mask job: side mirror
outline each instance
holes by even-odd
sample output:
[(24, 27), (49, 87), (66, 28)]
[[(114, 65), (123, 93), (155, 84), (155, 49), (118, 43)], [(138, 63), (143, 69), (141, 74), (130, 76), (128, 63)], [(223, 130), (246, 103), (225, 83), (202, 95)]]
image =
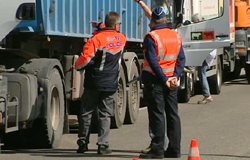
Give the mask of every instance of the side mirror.
[(20, 5), (17, 10), (16, 14), (16, 18), (20, 20), (34, 20), (36, 18), (35, 9), (35, 3), (24, 3)]

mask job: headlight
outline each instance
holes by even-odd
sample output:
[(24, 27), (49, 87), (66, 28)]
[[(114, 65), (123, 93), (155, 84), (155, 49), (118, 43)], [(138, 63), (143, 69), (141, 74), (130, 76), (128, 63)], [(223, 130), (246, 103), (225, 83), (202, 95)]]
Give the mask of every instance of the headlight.
[(235, 42), (235, 46), (238, 47), (245, 47), (245, 42), (243, 41), (241, 42)]

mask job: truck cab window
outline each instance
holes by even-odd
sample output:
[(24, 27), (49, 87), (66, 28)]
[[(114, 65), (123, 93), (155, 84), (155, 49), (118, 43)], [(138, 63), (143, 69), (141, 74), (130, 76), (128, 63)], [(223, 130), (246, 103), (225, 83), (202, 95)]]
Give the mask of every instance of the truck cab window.
[(189, 21), (192, 23), (197, 23), (199, 22), (217, 18), (222, 16), (223, 14), (223, 6), (224, 0), (209, 0), (211, 1), (203, 0), (185, 0), (184, 3), (184, 21)]

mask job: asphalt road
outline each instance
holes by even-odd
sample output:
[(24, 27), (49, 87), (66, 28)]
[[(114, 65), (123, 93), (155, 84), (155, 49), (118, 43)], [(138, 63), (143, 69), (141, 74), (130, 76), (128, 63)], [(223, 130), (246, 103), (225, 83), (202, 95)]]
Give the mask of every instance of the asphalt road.
[[(190, 103), (184, 104), (179, 104), (179, 110), (182, 123), (182, 141), (181, 146), (182, 156), (179, 160), (187, 160), (189, 152), (191, 139), (197, 139), (201, 158), (203, 160), (239, 160), (250, 159), (250, 86), (244, 78), (224, 83), (221, 94), (213, 96), (214, 102), (204, 105), (199, 105), (195, 103), (203, 97), (200, 95), (191, 98)], [(77, 147), (76, 142), (77, 138), (77, 134), (75, 133), (64, 135), (60, 146), (58, 149), (48, 150), (43, 149), (35, 150), (4, 150), (0, 156), (0, 160), (29, 160), (34, 159), (39, 160), (43, 159), (50, 160), (65, 160), (74, 159), (97, 160), (131, 160), (140, 154), (140, 150), (146, 148), (149, 144), (150, 140), (148, 134), (148, 124), (147, 109), (141, 109), (137, 123), (133, 125), (125, 125), (120, 129), (112, 129), (110, 136), (110, 145), (113, 150), (113, 154), (106, 156), (100, 156), (96, 154), (97, 150), (96, 142), (98, 138), (96, 134), (91, 135), (90, 146), (89, 144), (90, 151), (85, 154), (77, 154), (76, 151)]]

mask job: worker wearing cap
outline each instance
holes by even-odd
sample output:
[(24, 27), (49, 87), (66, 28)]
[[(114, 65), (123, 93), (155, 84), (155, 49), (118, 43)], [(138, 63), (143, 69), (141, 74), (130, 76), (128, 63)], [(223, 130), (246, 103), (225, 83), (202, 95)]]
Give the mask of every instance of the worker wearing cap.
[(113, 114), (114, 102), (114, 95), (118, 87), (118, 83), (121, 59), (123, 54), (123, 50), (126, 42), (126, 36), (119, 32), (120, 21), (120, 17), (118, 13), (114, 12), (110, 12), (106, 14), (105, 23), (105, 28), (101, 29), (97, 32), (95, 32), (94, 36), (88, 40), (84, 47), (81, 55), (75, 64), (76, 70), (81, 70), (85, 69), (84, 90), (79, 118), (79, 128), (78, 139), (77, 143), (79, 147), (76, 153), (83, 153), (88, 151), (89, 136), (90, 132), (91, 118), (93, 113), (96, 108), (98, 108), (99, 117), (98, 140), (98, 154), (108, 154), (112, 152), (109, 148), (108, 138), (110, 130), (111, 117)]
[[(149, 20), (151, 19), (152, 12), (151, 10), (144, 1), (140, 0), (133, 0), (136, 2), (140, 5), (143, 10), (145, 15), (146, 15)], [(170, 13), (167, 7), (167, 5), (166, 1), (163, 1), (161, 7), (162, 7), (165, 14), (168, 15), (170, 15)], [(166, 150), (168, 142), (167, 135), (167, 129), (165, 126), (166, 131), (165, 129), (164, 147), (164, 150)], [(144, 153), (148, 152), (151, 148), (151, 144), (145, 149), (141, 150), (142, 153)], [(152, 130), (150, 126), (149, 127), (149, 135), (151, 139), (154, 137), (154, 133), (153, 135)], [(166, 120), (166, 116), (164, 113), (165, 118)], [(151, 28), (150, 24), (149, 27)], [(169, 24), (168, 27), (170, 28)], [(170, 16), (166, 16), (168, 17)]]
[[(185, 57), (182, 45), (182, 39), (176, 32), (168, 28), (166, 24), (167, 19), (162, 7), (157, 7), (152, 13), (150, 22), (151, 30), (145, 37), (144, 42), (144, 54), (145, 58), (142, 75), (142, 81), (145, 86), (145, 95), (148, 102), (149, 122), (151, 128), (154, 135), (153, 139), (151, 141), (151, 149), (146, 153), (140, 155), (141, 158), (172, 158), (176, 158), (180, 157), (181, 128), (180, 118), (178, 114), (178, 105), (177, 96), (178, 86), (177, 82), (183, 71), (185, 64)], [(165, 126), (164, 111), (167, 118), (167, 129), (169, 141), (167, 150), (164, 153), (164, 142)]]

